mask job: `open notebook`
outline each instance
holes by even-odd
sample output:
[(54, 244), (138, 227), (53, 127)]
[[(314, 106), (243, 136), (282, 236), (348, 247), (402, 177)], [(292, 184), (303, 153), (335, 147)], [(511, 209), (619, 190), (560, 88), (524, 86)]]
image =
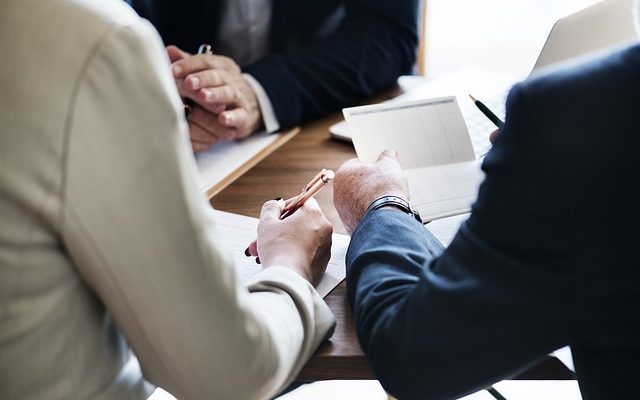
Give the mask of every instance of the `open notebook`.
[(398, 151), (399, 159), (409, 183), (412, 204), (420, 213), (424, 221), (428, 221), (468, 212), (477, 195), (477, 190), (483, 178), (483, 174), (480, 168), (480, 161), (476, 159), (472, 143), (463, 117), (455, 96), (411, 102), (387, 103), (361, 107), (345, 108), (343, 112), (352, 136), (357, 155), (364, 163), (373, 163), (384, 149), (390, 148)]
[[(256, 237), (258, 219), (241, 215), (221, 211), (213, 210), (217, 228), (222, 237), (225, 247), (229, 249), (233, 256), (235, 265), (241, 279), (246, 280), (262, 270), (262, 266), (256, 263), (254, 257), (246, 257), (244, 253), (245, 249)], [(316, 288), (319, 294), (324, 297), (330, 293), (346, 276), (345, 258), (350, 239), (347, 235), (333, 233), (332, 240), (331, 257), (324, 276)]]

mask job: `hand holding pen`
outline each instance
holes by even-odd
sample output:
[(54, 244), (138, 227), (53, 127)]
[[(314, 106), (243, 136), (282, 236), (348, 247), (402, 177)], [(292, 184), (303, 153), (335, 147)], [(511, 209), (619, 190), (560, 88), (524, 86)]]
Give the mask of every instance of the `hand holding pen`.
[(328, 183), (333, 176), (332, 171), (323, 170), (310, 182), (303, 189), (302, 193), (286, 201), (281, 199), (266, 202), (262, 209), (257, 231), (257, 238), (245, 251), (245, 255), (256, 257), (256, 262), (261, 263), (265, 269), (274, 266), (288, 268), (296, 272), (316, 287), (324, 275), (331, 253), (331, 247), (333, 227), (324, 215), (317, 202), (312, 196)]
[(285, 201), (285, 207), (281, 216), (281, 220), (292, 214), (308, 200), (321, 190), (324, 186), (332, 180), (335, 176), (334, 172), (323, 168), (303, 189), (300, 194)]
[[(474, 103), (478, 108), (498, 129), (490, 133), (489, 138), (490, 143), (493, 144), (497, 138), (500, 131), (504, 126), (504, 122), (491, 111), (485, 104), (478, 100), (476, 98), (469, 94), (469, 96)], [(486, 154), (488, 152), (488, 148), (484, 153)]]
[(502, 129), (504, 125), (504, 122), (491, 111), (485, 104), (478, 100), (476, 98), (469, 94), (469, 96), (474, 103), (483, 114), (499, 129)]
[[(332, 170), (322, 169), (311, 181), (304, 186), (300, 194), (286, 200), (278, 199), (276, 200), (281, 207), (281, 211), (278, 217), (281, 220), (291, 216), (313, 197), (317, 193), (330, 182), (332, 181), (335, 175)], [(247, 248), (245, 251), (245, 256), (252, 256), (256, 257), (256, 262), (260, 264), (261, 260), (258, 254), (258, 247), (257, 242), (255, 239)], [(314, 204), (318, 204), (314, 200)]]

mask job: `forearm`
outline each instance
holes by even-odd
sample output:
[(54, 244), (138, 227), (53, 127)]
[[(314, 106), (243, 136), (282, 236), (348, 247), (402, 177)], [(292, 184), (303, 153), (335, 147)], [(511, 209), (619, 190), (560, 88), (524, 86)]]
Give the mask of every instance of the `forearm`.
[(540, 273), (530, 264), (516, 262), (496, 249), (492, 248), (464, 224), (450, 246), (441, 254), (442, 247), (416, 222), (406, 215), (398, 212), (380, 210), (377, 214), (367, 215), (354, 234), (347, 261), (349, 290), (361, 344), (376, 375), (386, 389), (397, 397), (405, 399), (435, 399), (457, 397), (477, 390), (517, 372), (544, 355), (567, 343), (567, 305), (569, 301), (561, 280), (556, 277)]
[(420, 315), (408, 315), (406, 311), (401, 315), (399, 312), (418, 287), (421, 274), (426, 265), (441, 253), (442, 247), (420, 223), (403, 213), (388, 208), (367, 214), (353, 234), (347, 257), (347, 279), (349, 298), (354, 311), (358, 337), (376, 376), (387, 390), (396, 395), (426, 378), (419, 372), (420, 378), (415, 377), (416, 369), (423, 372), (423, 362), (428, 361), (414, 355), (420, 350), (416, 347), (421, 335), (411, 330), (416, 328), (409, 323), (411, 318), (425, 318)]
[(205, 197), (199, 190), (193, 156), (188, 147), (188, 138), (182, 108), (159, 40), (147, 25), (138, 24), (113, 31), (96, 49), (79, 84), (74, 113), (71, 117), (64, 194), (63, 241), (83, 281), (110, 313), (138, 357), (147, 379), (166, 388), (181, 399), (220, 398), (268, 398), (282, 388), (296, 368), (308, 358), (316, 344), (325, 337), (333, 322), (326, 306), (305, 280), (293, 273), (259, 274), (249, 291), (239, 279), (230, 258), (222, 246)]

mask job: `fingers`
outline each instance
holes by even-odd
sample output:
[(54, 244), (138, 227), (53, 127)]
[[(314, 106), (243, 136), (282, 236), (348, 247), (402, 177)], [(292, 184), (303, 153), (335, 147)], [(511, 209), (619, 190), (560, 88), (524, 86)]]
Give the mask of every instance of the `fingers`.
[(248, 257), (253, 256), (251, 257), (256, 257), (258, 256), (257, 245), (257, 240), (253, 240), (249, 245), (245, 251), (245, 255)]
[(264, 203), (261, 210), (260, 219), (264, 221), (270, 221), (279, 220), (285, 206), (284, 200), (271, 200)]
[(402, 173), (402, 169), (398, 159), (398, 155), (396, 151), (391, 149), (386, 149), (379, 155), (377, 163), (380, 166), (384, 169), (390, 172), (400, 174)]
[(498, 129), (490, 133), (489, 138), (489, 142), (490, 140), (491, 144), (494, 144), (500, 133), (500, 130)]
[(302, 210), (306, 212), (318, 213), (323, 214), (318, 202), (315, 198), (311, 197), (306, 201), (304, 203), (300, 208), (300, 210)]
[(184, 78), (184, 85), (186, 89), (194, 91), (202, 88), (209, 87), (215, 87), (224, 85), (227, 82), (226, 71), (209, 69), (195, 73), (189, 75)]
[(197, 124), (195, 123), (189, 123), (189, 130), (191, 141), (194, 142), (206, 144), (209, 146), (213, 144), (218, 140), (216, 136), (210, 133)]
[(238, 101), (237, 91), (230, 85), (223, 85), (225, 86), (211, 87), (204, 88), (199, 91), (197, 95), (198, 101), (204, 105), (214, 105), (221, 104), (232, 105), (237, 105)]
[(192, 55), (182, 50), (176, 46), (172, 45), (169, 46), (167, 46), (166, 51), (171, 63), (173, 63), (182, 59), (184, 59)]
[(208, 142), (212, 140), (207, 136), (211, 136), (217, 140), (225, 140), (229, 141), (238, 138), (238, 133), (236, 129), (223, 126), (218, 122), (218, 115), (217, 115), (202, 108), (203, 107), (195, 106), (189, 114), (188, 119), (192, 139), (199, 141)]
[(390, 158), (396, 160), (398, 160), (398, 154), (395, 150), (391, 149), (384, 149), (380, 154), (377, 161), (381, 161), (385, 159)]
[(200, 54), (181, 59), (173, 63), (172, 68), (175, 79), (182, 79), (191, 74), (205, 70), (217, 69), (232, 72), (239, 72), (240, 70), (239, 66), (229, 58), (222, 56), (204, 54)]
[(218, 122), (223, 126), (227, 127), (231, 127), (246, 126), (248, 123), (249, 114), (247, 110), (243, 108), (237, 108), (232, 110), (228, 110), (220, 113), (218, 116)]
[(194, 153), (198, 153), (206, 151), (211, 147), (213, 143), (208, 143), (193, 141), (192, 139), (191, 143), (192, 145), (192, 149)]

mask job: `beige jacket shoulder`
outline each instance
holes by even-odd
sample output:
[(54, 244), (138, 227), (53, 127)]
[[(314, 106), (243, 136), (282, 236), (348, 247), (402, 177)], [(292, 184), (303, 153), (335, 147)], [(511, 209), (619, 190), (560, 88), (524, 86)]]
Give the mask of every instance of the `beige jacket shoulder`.
[[(314, 289), (296, 273), (279, 266), (259, 273), (248, 287), (239, 282), (229, 256), (223, 250), (205, 198), (199, 193), (186, 125), (161, 41), (152, 27), (118, 0), (6, 0), (0, 3), (0, 242), (0, 399), (141, 399), (147, 396), (155, 383), (182, 399), (268, 399), (291, 380), (336, 322)], [(134, 351), (145, 375), (131, 359), (128, 344)]]

